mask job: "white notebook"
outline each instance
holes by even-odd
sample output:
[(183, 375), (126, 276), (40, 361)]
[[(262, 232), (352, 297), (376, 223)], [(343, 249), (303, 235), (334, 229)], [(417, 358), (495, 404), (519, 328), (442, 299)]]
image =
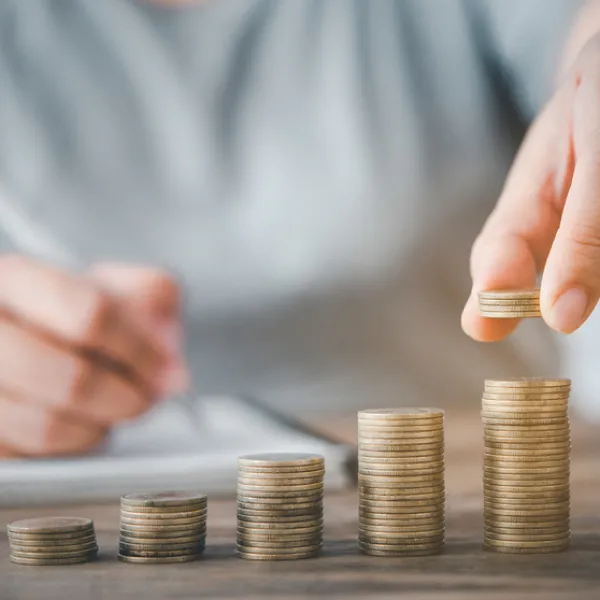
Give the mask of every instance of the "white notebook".
[(213, 495), (231, 495), (235, 493), (238, 455), (264, 452), (311, 452), (323, 454), (326, 464), (325, 484), (330, 490), (351, 484), (355, 453), (353, 449), (313, 434), (234, 396), (204, 397), (197, 407), (196, 418), (190, 418), (190, 413), (182, 403), (166, 401), (140, 420), (115, 430), (103, 448), (93, 455), (69, 459), (25, 460), (0, 460), (0, 506), (20, 506), (115, 500), (125, 493), (163, 489), (197, 489)]

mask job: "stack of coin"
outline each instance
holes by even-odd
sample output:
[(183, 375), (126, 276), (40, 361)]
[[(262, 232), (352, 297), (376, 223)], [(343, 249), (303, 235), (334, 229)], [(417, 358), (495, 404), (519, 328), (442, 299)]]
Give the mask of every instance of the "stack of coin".
[(571, 382), (566, 379), (509, 379), (505, 380), (486, 380), (482, 403), (485, 448), (484, 461), (484, 548), (505, 553), (541, 553), (561, 551), (568, 546), (570, 534), (570, 488), (569, 484), (570, 444), (570, 428), (568, 414), (568, 402)]
[(438, 409), (399, 408), (397, 409), (363, 410), (358, 413), (359, 548), (363, 553), (376, 556), (410, 556), (436, 554), (442, 550), (444, 539), (444, 514), (445, 496), (444, 473), (444, 412)]
[(319, 554), (323, 543), (323, 482), (325, 470), (323, 457), (315, 454), (300, 454), (283, 453), (279, 454), (258, 454), (239, 458), (239, 468), (237, 492), (237, 553), (242, 558), (256, 560), (286, 560), (315, 557)]
[(540, 306), (540, 289), (531, 289), (529, 290), (497, 291), (485, 291), (479, 292), (479, 306), (481, 315), (490, 318), (516, 318), (541, 317)]
[(207, 499), (205, 494), (182, 492), (162, 492), (160, 493), (139, 493), (126, 495), (121, 498), (121, 508), (119, 550), (118, 559), (130, 563), (159, 563), (186, 562), (194, 560), (203, 553), (205, 546), (207, 510)]
[(97, 556), (98, 548), (93, 523), (90, 519), (75, 517), (44, 517), (16, 521), (8, 525), (7, 530), (11, 552), (10, 556), (12, 562), (25, 565), (64, 565), (88, 562)]

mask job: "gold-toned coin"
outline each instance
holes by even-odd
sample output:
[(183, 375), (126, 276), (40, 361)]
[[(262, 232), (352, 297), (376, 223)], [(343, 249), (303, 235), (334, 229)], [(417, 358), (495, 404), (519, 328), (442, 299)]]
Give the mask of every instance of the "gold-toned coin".
[(425, 450), (434, 450), (440, 453), (444, 452), (444, 444), (419, 444), (419, 446), (404, 446), (399, 444), (386, 446), (382, 445), (378, 446), (371, 444), (369, 446), (363, 445), (359, 446), (358, 453), (361, 458), (366, 456), (386, 458), (387, 457), (391, 458), (400, 455), (405, 455), (410, 452), (414, 452), (416, 448), (421, 448)]
[(443, 495), (445, 492), (445, 487), (442, 481), (440, 484), (412, 487), (404, 486), (386, 487), (374, 485), (359, 484), (358, 488), (360, 493), (365, 494), (373, 493), (377, 495), (391, 496), (395, 495), (399, 495), (406, 498), (415, 498), (418, 496), (427, 496), (425, 497)]
[(238, 477), (242, 478), (261, 479), (278, 482), (281, 480), (292, 479), (303, 480), (301, 481), (307, 483), (306, 479), (323, 479), (326, 471), (323, 465), (320, 467), (308, 467), (290, 468), (293, 470), (287, 471), (273, 470), (266, 467), (258, 467), (247, 469), (244, 467), (238, 467)]
[(444, 514), (444, 506), (440, 503), (433, 503), (421, 505), (412, 504), (408, 505), (403, 504), (395, 506), (387, 506), (392, 503), (374, 502), (369, 505), (367, 500), (361, 500), (359, 503), (359, 514), (360, 518), (382, 518), (386, 515), (393, 516), (397, 518), (401, 515), (410, 515), (412, 520), (426, 519), (439, 516)]
[(484, 511), (493, 514), (520, 515), (544, 515), (559, 514), (561, 515), (570, 510), (570, 504), (569, 500), (551, 503), (541, 500), (537, 505), (533, 503), (526, 504), (522, 503), (517, 504), (506, 502), (502, 499), (494, 498), (486, 495), (484, 499)]
[(533, 462), (539, 460), (566, 460), (570, 455), (570, 447), (563, 447), (553, 448), (543, 452), (536, 452), (529, 448), (500, 448), (486, 447), (484, 451), (486, 455), (493, 456), (504, 459), (512, 458), (516, 460), (530, 460)]
[(250, 477), (246, 474), (238, 474), (238, 485), (243, 485), (259, 487), (276, 487), (281, 488), (310, 485), (319, 485), (323, 486), (323, 476), (311, 477), (298, 477), (274, 478)]
[(408, 520), (387, 521), (383, 520), (363, 519), (359, 519), (359, 530), (368, 533), (376, 534), (388, 532), (395, 533), (403, 533), (431, 531), (433, 529), (443, 529), (445, 522), (443, 518), (431, 518), (413, 523)]
[(47, 545), (40, 546), (36, 545), (22, 545), (11, 541), (10, 546), (11, 552), (19, 553), (23, 555), (35, 554), (48, 555), (52, 556), (61, 555), (65, 553), (82, 553), (98, 549), (97, 543), (94, 539), (93, 541), (77, 544), (51, 546)]
[(34, 537), (27, 534), (9, 534), (9, 540), (12, 545), (41, 547), (62, 547), (76, 545), (84, 545), (91, 542), (96, 543), (96, 537), (94, 533), (90, 534), (78, 535), (74, 537), (56, 539), (55, 537), (46, 536), (44, 537)]
[(119, 544), (119, 555), (126, 557), (153, 558), (165, 558), (189, 556), (197, 556), (201, 553), (199, 548), (195, 547), (186, 549), (172, 550), (165, 549), (155, 550), (135, 550)]
[(239, 534), (237, 536), (237, 544), (263, 550), (288, 550), (292, 549), (318, 546), (322, 545), (323, 538), (322, 534), (318, 533), (311, 536), (292, 538), (277, 540), (273, 538), (266, 538), (250, 537)]
[(557, 466), (569, 466), (570, 462), (570, 457), (568, 453), (564, 456), (551, 455), (550, 457), (539, 456), (512, 455), (514, 454), (504, 455), (500, 454), (484, 449), (484, 460), (487, 464), (501, 466), (511, 467), (524, 466), (541, 467), (546, 466), (550, 467)]
[(258, 531), (276, 532), (285, 531), (293, 531), (302, 532), (323, 528), (323, 519), (321, 518), (309, 520), (296, 520), (279, 522), (275, 521), (257, 522), (243, 518), (242, 519), (238, 518), (238, 528), (245, 528)]
[(176, 563), (190, 562), (198, 559), (200, 555), (196, 553), (193, 554), (177, 556), (153, 557), (128, 556), (120, 554), (117, 555), (117, 559), (122, 562), (138, 564)]
[(564, 546), (551, 547), (533, 548), (500, 547), (486, 546), (484, 543), (483, 549), (490, 552), (509, 554), (545, 554), (562, 552), (568, 549), (569, 545), (567, 542)]
[[(439, 485), (423, 487), (416, 482), (413, 487), (409, 487), (414, 484), (408, 484), (404, 486), (398, 485), (390, 485), (386, 486), (370, 485), (359, 483), (358, 490), (360, 497), (364, 498), (370, 496), (381, 496), (383, 500), (392, 500), (392, 497), (398, 496), (398, 500), (420, 500), (428, 498), (444, 497), (445, 489), (443, 483)], [(430, 489), (437, 486), (437, 490)]]
[[(368, 501), (372, 502), (401, 501), (405, 501), (408, 499), (402, 495), (390, 496), (384, 496), (373, 494), (362, 494), (360, 497), (362, 501), (368, 500)], [(410, 500), (427, 501), (432, 505), (440, 506), (445, 503), (445, 496), (443, 493), (436, 496), (419, 496), (415, 498), (411, 497)]]
[(543, 436), (546, 434), (553, 436), (570, 435), (570, 427), (568, 423), (567, 424), (559, 426), (543, 426), (535, 427), (531, 426), (523, 427), (515, 427), (517, 426), (505, 427), (484, 425), (484, 431), (489, 435), (509, 436), (522, 438), (523, 437), (536, 437)]
[(570, 467), (570, 459), (564, 459), (552, 461), (522, 461), (510, 461), (491, 459), (484, 456), (484, 468), (487, 470), (495, 470), (500, 473), (509, 474), (512, 472), (528, 472), (547, 473), (560, 472), (564, 473), (569, 471)]
[(296, 538), (313, 537), (323, 532), (323, 525), (316, 527), (311, 527), (272, 529), (256, 528), (243, 523), (237, 523), (237, 533), (241, 535), (246, 535), (251, 537), (280, 540), (289, 538), (292, 539)]
[(206, 533), (202, 534), (172, 538), (150, 538), (121, 534), (119, 539), (120, 543), (131, 545), (138, 545), (144, 547), (154, 547), (158, 546), (175, 547), (186, 545), (199, 545), (204, 543), (206, 538)]
[(485, 427), (498, 428), (505, 427), (509, 427), (513, 429), (538, 429), (543, 430), (546, 428), (561, 428), (570, 425), (569, 417), (565, 415), (560, 415), (552, 418), (537, 419), (533, 416), (524, 418), (490, 418), (486, 416), (482, 416), (482, 421)]
[(386, 432), (379, 430), (376, 432), (369, 433), (360, 428), (358, 432), (358, 440), (359, 444), (393, 444), (397, 443), (402, 444), (414, 443), (418, 444), (427, 441), (433, 443), (440, 443), (444, 438), (443, 430), (420, 432), (416, 431), (392, 432)]
[(478, 292), (479, 300), (487, 300), (491, 301), (496, 300), (510, 300), (517, 299), (526, 300), (528, 299), (539, 300), (540, 296), (540, 288), (530, 288), (532, 289), (510, 290), (487, 290)]
[(246, 507), (255, 510), (259, 509), (266, 510), (276, 509), (281, 510), (289, 509), (296, 510), (301, 510), (311, 508), (321, 503), (324, 495), (321, 492), (320, 494), (308, 497), (268, 497), (250, 496), (246, 495), (242, 496), (238, 494), (237, 499), (237, 503), (238, 507)]
[(300, 552), (274, 555), (272, 554), (266, 554), (258, 552), (241, 551), (240, 549), (236, 549), (237, 557), (247, 560), (266, 561), (270, 561), (293, 560), (315, 558), (319, 556), (321, 552), (321, 547), (305, 552)]
[(97, 554), (98, 550), (97, 547), (94, 549), (69, 552), (26, 552), (11, 549), (11, 558), (45, 560), (49, 559), (53, 560), (74, 559), (93, 559)]
[(525, 311), (519, 311), (515, 310), (507, 311), (490, 310), (487, 308), (480, 308), (480, 315), (484, 317), (491, 318), (530, 318), (541, 317), (541, 311), (537, 310)]
[(392, 469), (398, 467), (402, 468), (406, 465), (417, 465), (440, 464), (444, 464), (444, 458), (443, 453), (433, 452), (434, 453), (417, 454), (416, 456), (403, 454), (396, 457), (390, 458), (373, 457), (358, 455), (358, 463), (359, 467)]
[(543, 529), (553, 528), (562, 525), (569, 526), (569, 518), (567, 517), (558, 519), (554, 518), (544, 517), (544, 521), (539, 518), (523, 517), (508, 517), (484, 515), (484, 528), (488, 529), (492, 527), (496, 528), (500, 527), (504, 528), (509, 527), (519, 528), (536, 527)]
[(525, 422), (536, 416), (543, 420), (553, 418), (565, 418), (565, 411), (541, 411), (533, 409), (526, 412), (515, 410), (503, 410), (493, 411), (488, 409), (485, 413), (486, 418), (501, 418), (522, 420)]
[(120, 522), (120, 530), (123, 531), (128, 532), (132, 535), (138, 535), (148, 534), (149, 537), (158, 537), (163, 533), (167, 536), (176, 536), (178, 533), (182, 535), (192, 535), (206, 532), (206, 523), (201, 523), (197, 525), (180, 525), (176, 526), (167, 524), (160, 524), (156, 526), (148, 525), (142, 525)]
[(171, 528), (173, 527), (152, 528), (124, 525), (122, 524), (120, 528), (120, 536), (132, 537), (137, 539), (141, 538), (156, 539), (176, 539), (188, 537), (205, 535), (207, 528), (205, 524), (198, 527)]
[(487, 500), (494, 502), (501, 501), (510, 504), (521, 506), (527, 506), (539, 504), (544, 504), (548, 506), (551, 506), (556, 503), (562, 503), (570, 500), (570, 492), (567, 490), (558, 494), (555, 493), (550, 496), (541, 496), (538, 494), (529, 494), (529, 497), (516, 496), (499, 493), (485, 489), (484, 493)]
[(33, 534), (37, 535), (46, 534), (51, 535), (77, 533), (83, 532), (85, 533), (93, 531), (93, 523), (89, 518), (75, 517), (59, 517), (45, 517), (25, 519), (12, 522), (7, 525), (7, 530), (8, 534)]
[(486, 389), (491, 388), (499, 388), (503, 389), (510, 388), (570, 388), (572, 380), (564, 378), (560, 379), (555, 378), (527, 377), (513, 377), (515, 378), (497, 379), (486, 379), (484, 383)]
[(490, 478), (494, 478), (505, 482), (507, 481), (516, 482), (521, 480), (540, 481), (553, 480), (562, 478), (568, 481), (569, 475), (569, 469), (549, 469), (536, 471), (531, 469), (500, 469), (493, 466), (484, 465), (483, 472)]
[[(265, 526), (269, 526), (278, 527), (279, 525), (284, 526), (296, 524), (303, 524), (302, 527), (311, 526), (307, 524), (318, 522), (322, 522), (322, 507), (317, 511), (312, 511), (313, 514), (305, 515), (300, 515), (282, 516), (270, 514), (265, 515), (262, 511), (258, 514), (245, 514), (245, 511), (238, 511), (237, 517), (239, 521), (243, 521), (261, 523)], [(318, 512), (319, 516), (314, 516), (314, 512)], [(266, 518), (266, 522), (260, 520)], [(268, 511), (272, 513), (274, 511)]]
[(419, 552), (430, 554), (438, 553), (442, 551), (443, 542), (435, 542), (419, 544), (384, 544), (366, 543), (359, 541), (357, 546), (363, 553), (367, 554), (383, 556), (399, 556), (418, 555)]
[[(364, 467), (359, 467), (358, 475), (368, 477), (372, 480), (375, 478), (385, 479), (386, 478), (397, 478), (405, 476), (413, 476), (436, 475), (440, 476), (444, 471), (444, 465), (443, 464), (433, 465), (429, 468), (417, 469), (372, 469)], [(438, 479), (444, 479), (441, 475)]]
[(568, 537), (566, 538), (557, 540), (539, 541), (505, 541), (487, 538), (486, 538), (484, 542), (486, 546), (495, 547), (528, 548), (559, 547), (565, 546), (563, 545), (568, 542)]
[(395, 452), (384, 455), (380, 452), (374, 452), (358, 451), (358, 460), (359, 464), (378, 464), (383, 465), (409, 461), (413, 459), (432, 460), (436, 460), (443, 459), (443, 447), (437, 447), (433, 450), (403, 452), (399, 453)]
[(121, 525), (122, 524), (153, 527), (161, 528), (168, 527), (173, 527), (177, 528), (189, 526), (192, 527), (204, 525), (207, 516), (184, 518), (178, 518), (170, 519), (166, 518), (162, 519), (147, 519), (130, 517), (121, 513), (120, 518)]
[(279, 508), (267, 509), (254, 509), (250, 507), (243, 506), (238, 508), (238, 518), (245, 517), (259, 519), (266, 519), (270, 521), (273, 521), (275, 517), (282, 518), (297, 517), (304, 516), (311, 519), (322, 517), (323, 513), (322, 507), (318, 506), (300, 509), (283, 509)]
[(360, 541), (366, 544), (417, 544), (428, 543), (434, 541), (440, 541), (444, 538), (445, 530), (443, 526), (422, 531), (392, 531), (390, 530), (373, 532), (359, 527), (358, 534)]
[(526, 403), (542, 405), (546, 403), (551, 405), (554, 404), (567, 408), (570, 397), (570, 392), (554, 392), (550, 391), (540, 392), (532, 392), (528, 391), (518, 392), (512, 390), (508, 392), (492, 391), (484, 391), (481, 398), (486, 401), (492, 407), (497, 403), (505, 403), (509, 404), (522, 403)]
[(70, 558), (66, 557), (56, 558), (36, 558), (15, 556), (11, 555), (10, 558), (11, 562), (21, 565), (38, 566), (56, 566), (78, 564), (84, 563), (92, 561), (95, 557), (86, 555)]
[(538, 456), (548, 450), (562, 450), (567, 453), (570, 449), (571, 445), (570, 441), (564, 442), (552, 442), (548, 443), (542, 442), (537, 443), (529, 442), (520, 443), (516, 442), (500, 441), (496, 441), (486, 440), (486, 447), (490, 448), (507, 449), (522, 449), (531, 451), (531, 456)]
[(238, 496), (244, 496), (248, 497), (292, 499), (309, 498), (309, 499), (323, 497), (324, 487), (322, 484), (314, 484), (310, 486), (288, 486), (284, 487), (278, 486), (254, 486), (238, 483), (237, 488)]
[(498, 508), (487, 505), (484, 508), (484, 513), (488, 518), (497, 520), (501, 518), (509, 520), (515, 518), (521, 519), (524, 521), (528, 519), (537, 519), (544, 520), (557, 519), (557, 520), (568, 517), (570, 513), (570, 509), (568, 507), (563, 509), (551, 509), (545, 510), (537, 509), (528, 511), (522, 509), (514, 510), (510, 510), (506, 508)]
[(243, 553), (269, 555), (279, 555), (277, 556), (288, 555), (301, 554), (318, 551), (322, 548), (322, 543), (318, 543), (302, 546), (284, 547), (280, 547), (257, 544), (253, 543), (252, 545), (240, 544), (239, 541), (236, 545), (236, 551)]
[(119, 547), (125, 551), (124, 554), (127, 554), (127, 551), (136, 551), (163, 552), (165, 551), (176, 552), (180, 550), (194, 550), (203, 549), (205, 545), (205, 537), (190, 542), (172, 543), (174, 542), (153, 543), (149, 544), (142, 540), (131, 541), (127, 539), (119, 538)]
[(538, 411), (551, 412), (564, 418), (568, 415), (568, 400), (536, 400), (532, 399), (512, 400), (492, 400), (482, 397), (482, 413), (486, 415), (488, 411), (496, 413), (504, 412), (505, 413), (516, 413), (528, 416), (532, 413), (537, 413)]
[(485, 541), (491, 541), (511, 543), (527, 542), (531, 543), (540, 542), (554, 542), (565, 541), (569, 539), (570, 535), (569, 531), (551, 534), (538, 534), (532, 533), (518, 534), (514, 533), (508, 534), (498, 534), (488, 530), (484, 532)]
[(247, 467), (251, 468), (260, 467), (276, 468), (289, 467), (306, 469), (308, 467), (323, 469), (324, 465), (324, 460), (323, 456), (317, 454), (303, 453), (263, 453), (243, 456), (238, 459), (238, 465), (241, 467)]
[(507, 487), (515, 487), (520, 486), (523, 488), (529, 488), (534, 487), (537, 489), (547, 486), (548, 490), (562, 489), (569, 484), (569, 475), (562, 476), (558, 475), (550, 477), (546, 476), (541, 479), (535, 479), (528, 477), (510, 477), (504, 476), (501, 478), (484, 473), (484, 486), (488, 484)]
[(381, 433), (387, 435), (410, 433), (438, 433), (444, 430), (444, 419), (437, 419), (433, 421), (419, 421), (411, 423), (402, 423), (402, 421), (382, 421), (376, 422), (364, 421), (360, 421), (358, 425), (358, 432), (368, 434), (366, 435)]
[(569, 524), (562, 523), (552, 526), (553, 527), (540, 528), (533, 524), (528, 527), (519, 526), (517, 527), (509, 525), (509, 526), (496, 527), (491, 525), (485, 525), (484, 530), (490, 534), (525, 536), (529, 534), (538, 535), (555, 535), (566, 534), (570, 532)]
[(207, 496), (201, 493), (170, 491), (164, 491), (152, 493), (135, 493), (126, 495), (121, 498), (121, 507), (158, 507), (163, 508), (185, 506), (190, 510), (197, 505), (202, 506), (206, 506), (207, 500)]
[(399, 420), (403, 422), (427, 420), (444, 417), (444, 410), (435, 408), (407, 407), (395, 407), (397, 408), (377, 409), (367, 409), (358, 411), (358, 421), (365, 420)]
[(171, 511), (167, 512), (136, 512), (122, 509), (120, 513), (122, 518), (124, 517), (133, 521), (146, 522), (167, 521), (172, 523), (176, 523), (181, 521), (195, 519), (205, 519), (207, 515), (207, 510), (203, 509), (191, 511), (179, 512), (175, 512)]
[(412, 487), (426, 487), (436, 485), (443, 485), (443, 471), (438, 472), (426, 475), (410, 475), (393, 477), (389, 476), (384, 477), (359, 474), (358, 479), (358, 484), (365, 487), (396, 488), (402, 486), (409, 486), (412, 484), (419, 484)]

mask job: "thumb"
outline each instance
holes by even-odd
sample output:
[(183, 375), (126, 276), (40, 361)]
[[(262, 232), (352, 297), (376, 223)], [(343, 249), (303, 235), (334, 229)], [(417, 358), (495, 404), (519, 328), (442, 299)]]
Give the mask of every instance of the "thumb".
[(546, 319), (553, 328), (561, 332), (570, 333), (582, 325), (594, 308), (600, 296), (600, 205), (598, 201), (600, 194), (600, 144), (598, 138), (600, 123), (600, 76), (597, 71), (600, 60), (597, 54), (589, 56), (593, 62), (579, 76), (572, 111), (572, 143), (575, 160), (573, 176), (564, 207), (561, 222), (548, 259), (542, 282), (541, 297), (541, 307)]
[(108, 293), (117, 298), (140, 328), (164, 348), (169, 358), (167, 367), (160, 377), (160, 386), (164, 393), (173, 393), (181, 391), (187, 387), (189, 376), (183, 353), (183, 336), (181, 314), (181, 291), (179, 285), (169, 273), (156, 268), (138, 265), (119, 263), (102, 262), (92, 266), (88, 272), (89, 276)]

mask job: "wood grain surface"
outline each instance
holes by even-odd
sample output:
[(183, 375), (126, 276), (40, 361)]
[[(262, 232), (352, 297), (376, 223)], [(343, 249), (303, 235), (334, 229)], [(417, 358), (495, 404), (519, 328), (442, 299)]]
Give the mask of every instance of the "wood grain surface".
[[(327, 494), (325, 502), (326, 538), (324, 554), (318, 559), (272, 563), (252, 563), (234, 557), (235, 505), (232, 499), (212, 499), (209, 503), (209, 535), (206, 555), (199, 562), (180, 565), (128, 565), (115, 561), (119, 512), (116, 505), (4, 510), (0, 512), (0, 526), (21, 517), (53, 514), (86, 515), (95, 520), (101, 552), (99, 560), (91, 564), (62, 567), (27, 567), (10, 564), (6, 534), (0, 533), (0, 600), (139, 600), (194, 599), (297, 600), (303, 598), (325, 598), (355, 600), (495, 599), (512, 600), (523, 598), (542, 600), (600, 599), (600, 428), (577, 422), (573, 423), (572, 504), (573, 545), (563, 554), (526, 556), (492, 554), (482, 550), (481, 429), (477, 410), (467, 413), (447, 413), (447, 541), (444, 554), (435, 557), (413, 558), (377, 558), (360, 555), (356, 549), (357, 503), (355, 490)], [(320, 421), (320, 426), (352, 442), (355, 436), (354, 414)]]

